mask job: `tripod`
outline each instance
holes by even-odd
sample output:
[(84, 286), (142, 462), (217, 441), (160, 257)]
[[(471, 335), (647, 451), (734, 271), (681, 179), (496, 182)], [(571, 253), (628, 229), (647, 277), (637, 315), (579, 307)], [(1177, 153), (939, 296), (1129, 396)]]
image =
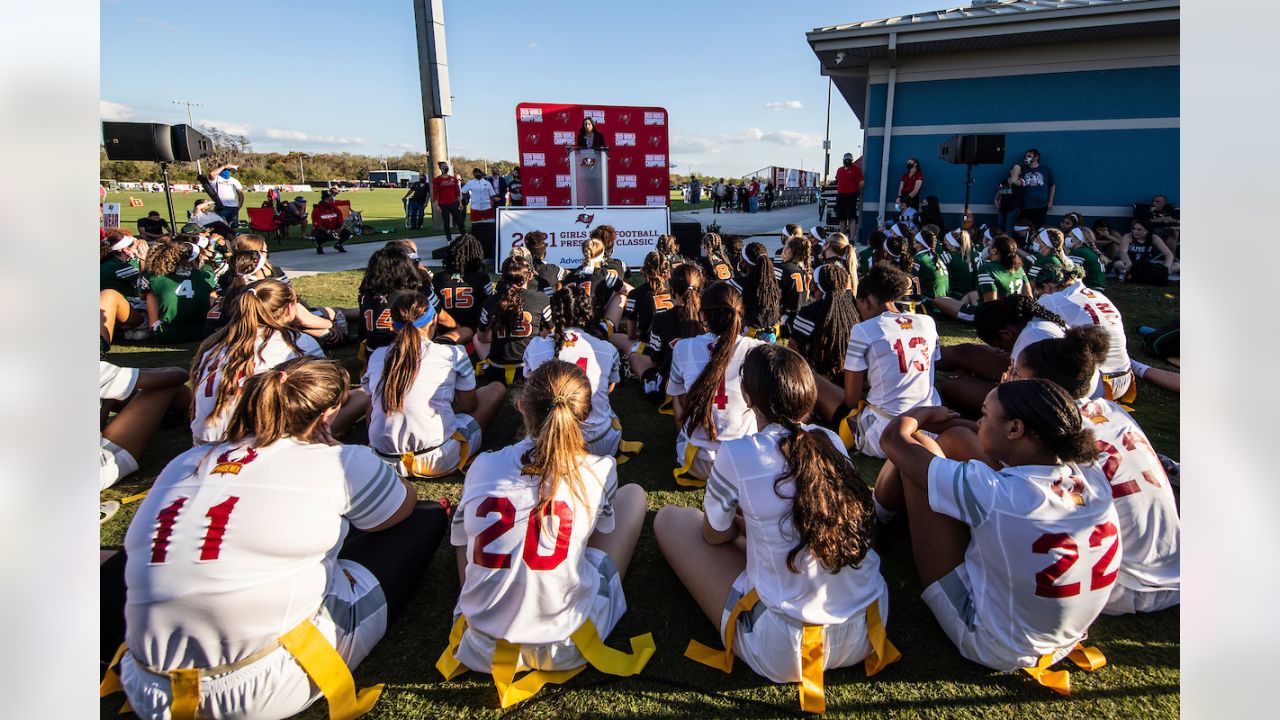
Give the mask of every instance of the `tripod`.
[(161, 161), (159, 163), (161, 167), (162, 175), (170, 225), (170, 231), (176, 234), (177, 230), (172, 199), (168, 169), (169, 162)]

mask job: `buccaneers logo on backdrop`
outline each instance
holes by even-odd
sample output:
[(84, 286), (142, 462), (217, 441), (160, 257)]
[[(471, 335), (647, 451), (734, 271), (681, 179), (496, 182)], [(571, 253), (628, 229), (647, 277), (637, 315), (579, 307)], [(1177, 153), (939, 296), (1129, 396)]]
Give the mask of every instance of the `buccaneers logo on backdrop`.
[(661, 188), (661, 179), (656, 177), (650, 179), (650, 183), (652, 187), (657, 188)]
[(538, 144), (540, 140), (540, 135), (537, 133), (531, 133), (527, 135), (527, 140), (532, 144)]
[(632, 166), (633, 162), (632, 158), (629, 156), (625, 156), (621, 158), (621, 165), (625, 168), (629, 168)]
[(631, 122), (632, 116), (630, 112), (626, 112), (618, 115), (618, 119), (621, 124), (625, 125), (629, 125)]
[(657, 135), (652, 135), (654, 136), (649, 137), (648, 142), (651, 146), (656, 147), (660, 146), (661, 142), (661, 138)]
[(530, 181), (531, 186), (536, 189), (541, 187), (543, 183), (542, 177), (533, 177)]
[(238, 474), (241, 468), (245, 465), (255, 460), (257, 456), (256, 451), (251, 447), (247, 447), (243, 456), (237, 459), (232, 458), (232, 450), (227, 451), (218, 456), (217, 463), (213, 469), (212, 473), (229, 474)]
[(562, 124), (569, 122), (569, 111), (561, 111), (556, 114), (556, 120)]
[(580, 164), (585, 167), (593, 167), (597, 164), (595, 158), (589, 157), (585, 157), (581, 159)]
[(580, 213), (574, 222), (577, 223), (582, 223), (589, 226), (593, 222), (594, 214)]

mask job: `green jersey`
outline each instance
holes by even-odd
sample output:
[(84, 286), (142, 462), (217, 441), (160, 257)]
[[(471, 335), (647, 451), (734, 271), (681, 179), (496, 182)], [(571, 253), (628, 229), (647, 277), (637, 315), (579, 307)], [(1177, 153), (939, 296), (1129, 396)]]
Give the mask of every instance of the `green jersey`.
[(857, 253), (857, 270), (860, 276), (866, 275), (871, 269), (874, 263), (874, 249), (869, 247)]
[(1096, 290), (1104, 290), (1106, 285), (1106, 272), (1105, 267), (1098, 253), (1086, 244), (1072, 250), (1069, 257), (1072, 261), (1081, 266), (1084, 272), (1083, 282), (1088, 288)]
[(931, 252), (924, 250), (914, 255), (915, 267), (915, 273), (919, 280), (921, 294), (927, 299), (937, 297), (946, 297), (949, 292), (949, 280), (948, 269), (941, 257), (935, 258)]
[(135, 257), (125, 261), (115, 254), (100, 263), (100, 290), (112, 289), (116, 290), (126, 297), (138, 297), (139, 293), (138, 282), (141, 278), (140, 263)]
[(1023, 293), (1023, 289), (1026, 282), (1026, 275), (1022, 269), (1010, 269), (999, 263), (987, 261), (981, 264), (977, 272), (977, 289), (980, 296), (990, 293), (994, 293), (997, 299)]
[(167, 342), (183, 342), (199, 339), (202, 334), (205, 320), (211, 303), (211, 296), (217, 285), (213, 273), (203, 269), (176, 271), (167, 275), (156, 275), (149, 278), (150, 291), (156, 298), (160, 307), (160, 327), (156, 332), (156, 337)]
[(944, 249), (938, 254), (946, 265), (948, 274), (950, 291), (953, 295), (962, 296), (975, 288), (973, 254), (972, 249), (966, 254), (959, 250), (953, 251)]
[(1063, 267), (1063, 263), (1057, 254), (1053, 254), (1045, 256), (1037, 256), (1035, 261), (1027, 273), (1029, 280), (1034, 284), (1042, 270), (1049, 267)]

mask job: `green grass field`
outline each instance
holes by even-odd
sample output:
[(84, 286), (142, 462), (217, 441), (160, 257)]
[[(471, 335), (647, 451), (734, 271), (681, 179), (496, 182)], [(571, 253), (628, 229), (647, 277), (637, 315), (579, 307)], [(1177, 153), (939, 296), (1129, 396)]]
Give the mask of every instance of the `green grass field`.
[[(342, 192), (339, 198), (351, 201), (353, 209), (361, 212), (365, 223), (376, 228), (379, 234), (353, 237), (348, 243), (381, 242), (402, 237), (419, 237), (442, 234), (444, 230), (433, 230), (430, 226), (430, 207), (425, 211), (425, 228), (409, 232), (404, 225), (404, 208), (400, 199), (406, 194), (404, 189), (381, 188)], [(123, 191), (107, 193), (106, 202), (118, 202), (121, 206), (121, 226), (136, 233), (138, 220), (154, 210), (167, 220), (168, 214), (164, 192)], [(179, 231), (196, 199), (207, 197), (203, 192), (173, 193), (174, 217)], [(294, 225), (288, 238), (271, 243), (271, 250), (288, 250), (314, 247), (312, 240), (299, 238), (300, 230)], [(246, 192), (245, 207), (260, 207), (267, 197), (265, 192)], [(287, 200), (301, 194), (307, 198), (308, 212), (320, 198), (320, 191), (303, 193), (283, 193)], [(671, 191), (671, 208), (673, 212), (688, 209), (690, 204), (681, 200), (681, 192)], [(130, 197), (142, 200), (142, 207), (129, 206)], [(249, 216), (242, 210), (240, 219), (247, 221)]]
[[(1098, 619), (1089, 638), (1108, 656), (1109, 665), (1091, 674), (1070, 668), (1074, 694), (1069, 700), (1035, 684), (1028, 676), (997, 674), (961, 658), (921, 600), (905, 526), (897, 522), (880, 542), (882, 568), (893, 597), (887, 632), (905, 658), (869, 680), (860, 665), (826, 673), (827, 706), (830, 717), (876, 716), (949, 718), (1176, 717), (1179, 713), (1179, 608), (1144, 616)], [(775, 685), (753, 674), (740, 660), (729, 676), (683, 658), (683, 651), (690, 638), (720, 646), (715, 630), (705, 619), (662, 558), (652, 532), (653, 513), (665, 504), (701, 507), (702, 490), (677, 488), (671, 478), (675, 434), (668, 418), (657, 414), (633, 382), (617, 388), (611, 400), (627, 439), (645, 441), (645, 452), (619, 469), (619, 483), (637, 482), (648, 492), (649, 517), (625, 584), (630, 609), (611, 637), (610, 645), (626, 648), (624, 638), (652, 631), (658, 652), (639, 677), (619, 680), (590, 669), (563, 686), (552, 686), (508, 712), (515, 716), (560, 718), (581, 717), (787, 717), (799, 714), (796, 685)], [(358, 685), (387, 684), (372, 718), (492, 718), (500, 714), (491, 678), (473, 673), (445, 683), (433, 667), (446, 642), (459, 585), (452, 553), (440, 548), (406, 612), (355, 674)], [(1114, 285), (1107, 293), (1123, 311), (1134, 357), (1150, 363), (1137, 338), (1138, 325), (1160, 325), (1178, 316), (1178, 290)], [(1134, 414), (1158, 451), (1179, 459), (1179, 396), (1141, 384)], [(186, 426), (162, 431), (141, 459), (141, 470), (102, 495), (117, 499), (147, 490), (167, 460), (191, 445)], [(295, 286), (311, 304), (353, 306), (361, 270), (298, 279)], [(123, 366), (188, 365), (194, 345), (161, 347), (116, 345), (108, 359)], [(509, 394), (508, 405), (485, 436), (484, 449), (495, 449), (516, 440), (518, 419)], [(129, 504), (100, 531), (103, 547), (119, 546), (137, 505)], [(461, 475), (439, 482), (415, 482), (420, 498), (460, 498)], [(958, 323), (939, 321), (944, 344), (972, 341), (975, 333)], [(863, 479), (873, 481), (881, 461), (855, 457)], [(332, 353), (356, 373), (355, 346), (348, 345)], [(102, 718), (114, 717), (123, 696), (115, 696), (101, 703)], [(361, 423), (343, 439), (354, 444), (368, 441)], [(327, 717), (323, 701), (302, 715), (307, 718)]]

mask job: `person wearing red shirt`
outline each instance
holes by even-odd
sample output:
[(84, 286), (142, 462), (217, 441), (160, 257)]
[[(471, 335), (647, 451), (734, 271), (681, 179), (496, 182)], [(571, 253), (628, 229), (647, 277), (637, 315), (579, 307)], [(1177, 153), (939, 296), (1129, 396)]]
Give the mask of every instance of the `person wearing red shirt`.
[(323, 245), (326, 240), (335, 240), (335, 249), (341, 253), (346, 253), (344, 242), (352, 236), (351, 231), (345, 227), (343, 215), (334, 201), (333, 196), (327, 191), (323, 191), (319, 202), (312, 210), (311, 219), (313, 227), (312, 237), (315, 241), (317, 254), (324, 254)]
[(461, 191), (461, 184), (458, 177), (450, 174), (448, 164), (442, 161), (437, 163), (441, 174), (432, 179), (432, 190), (437, 206), (441, 209), (444, 228), (448, 242), (452, 242), (452, 224), (457, 223), (459, 234), (466, 233), (465, 218), (460, 205)]
[(749, 212), (754, 213), (758, 212), (758, 197), (760, 190), (760, 185), (757, 178), (752, 178), (749, 188)]
[(860, 195), (865, 185), (865, 179), (860, 165), (856, 164), (851, 153), (844, 153), (842, 166), (835, 173), (837, 187), (836, 206), (837, 219), (840, 224), (841, 231), (851, 238), (856, 238), (858, 209)]
[(923, 187), (924, 177), (917, 159), (913, 157), (907, 160), (906, 172), (901, 176), (898, 191), (898, 196), (907, 195), (910, 199), (910, 207), (918, 209), (919, 205), (919, 194)]

